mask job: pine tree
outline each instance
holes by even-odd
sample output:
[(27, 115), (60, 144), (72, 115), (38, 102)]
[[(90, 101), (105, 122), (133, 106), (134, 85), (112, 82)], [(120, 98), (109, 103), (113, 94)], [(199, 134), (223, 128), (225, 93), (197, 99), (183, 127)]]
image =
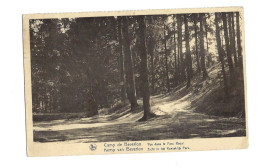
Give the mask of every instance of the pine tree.
[(123, 49), (122, 38), (123, 34), (122, 33), (122, 20), (121, 22), (122, 18), (120, 17), (119, 16), (117, 21), (118, 27), (118, 38), (120, 50), (119, 61), (119, 66), (120, 72), (121, 84), (120, 82), (121, 88), (121, 97), (123, 102), (125, 102), (126, 98), (126, 86), (125, 69), (125, 57)]
[(195, 35), (195, 50), (197, 65), (197, 72), (200, 73), (201, 72), (200, 61), (199, 62), (200, 58), (199, 60), (198, 45), (198, 39), (197, 24), (197, 20), (198, 14), (193, 14), (194, 27)]
[(138, 106), (136, 97), (136, 93), (135, 80), (133, 69), (133, 61), (131, 52), (130, 47), (130, 42), (128, 28), (128, 19), (127, 17), (123, 17), (122, 21), (123, 23), (122, 29), (123, 37), (123, 43), (124, 53), (126, 60), (126, 77), (128, 85), (127, 86), (127, 95), (129, 100), (131, 104), (131, 110), (133, 110)]
[(188, 14), (184, 15), (185, 32), (185, 38), (186, 54), (186, 63), (187, 79), (187, 88), (189, 88), (191, 84), (192, 70), (192, 62), (190, 50), (189, 37), (188, 22), (187, 15)]
[(230, 78), (233, 79), (234, 71), (233, 67), (233, 63), (231, 55), (231, 49), (230, 44), (228, 31), (227, 24), (227, 19), (225, 11), (224, 13), (222, 13), (223, 24), (224, 32), (225, 42), (226, 48), (226, 52), (228, 63), (230, 75)]
[(199, 13), (200, 25), (200, 50), (201, 62), (201, 66), (203, 73), (203, 79), (206, 79), (208, 76), (206, 69), (205, 62), (205, 56), (204, 41), (204, 20), (205, 14), (201, 13), (200, 15)]
[(142, 84), (142, 88), (143, 104), (144, 114), (142, 119), (140, 120), (147, 120), (150, 114), (150, 93), (149, 88), (148, 69), (148, 58), (147, 54), (146, 37), (146, 29), (145, 16), (139, 16), (138, 20), (139, 22), (139, 26), (140, 44), (139, 42), (140, 46), (141, 67), (140, 72)]
[(227, 81), (227, 79), (225, 71), (225, 65), (224, 60), (223, 56), (224, 58), (224, 53), (221, 51), (223, 51), (221, 43), (220, 35), (219, 20), (219, 13), (215, 13), (215, 18), (216, 34), (217, 49), (218, 51), (219, 59), (221, 63), (222, 72), (224, 85), (224, 89), (225, 97), (228, 98), (229, 96)]

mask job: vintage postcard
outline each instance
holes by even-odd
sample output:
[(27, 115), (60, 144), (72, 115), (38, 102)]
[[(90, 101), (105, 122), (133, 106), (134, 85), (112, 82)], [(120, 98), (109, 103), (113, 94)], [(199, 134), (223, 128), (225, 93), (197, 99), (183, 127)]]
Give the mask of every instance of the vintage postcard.
[(79, 155), (88, 154), (107, 154), (161, 152), (205, 150), (240, 149), (248, 147), (248, 140), (245, 61), (244, 27), (243, 8), (239, 7), (218, 8), (182, 9), (107, 12), (46, 14), (33, 14), (23, 15), (24, 64), (25, 78), (26, 119), (27, 139), (27, 156)]

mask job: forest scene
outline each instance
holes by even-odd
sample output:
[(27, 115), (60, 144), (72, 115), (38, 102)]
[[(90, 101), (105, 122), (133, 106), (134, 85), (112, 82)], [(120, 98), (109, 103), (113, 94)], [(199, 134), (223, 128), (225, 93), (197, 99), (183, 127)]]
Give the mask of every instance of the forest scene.
[(239, 12), (206, 13), (189, 13), (161, 15), (116, 16), (102, 17), (89, 17), (46, 19), (30, 19), (30, 39), (33, 127), (33, 138), (35, 142), (65, 142), (81, 143), (96, 142), (176, 139), (230, 137), (246, 136), (246, 121), (243, 64), (243, 53), (242, 18)]

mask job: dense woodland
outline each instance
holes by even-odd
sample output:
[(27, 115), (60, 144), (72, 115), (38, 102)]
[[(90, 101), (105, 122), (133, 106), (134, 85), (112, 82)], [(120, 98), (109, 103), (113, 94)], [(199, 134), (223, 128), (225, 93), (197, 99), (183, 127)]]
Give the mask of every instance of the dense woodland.
[(169, 93), (179, 86), (185, 84), (186, 89), (194, 87), (192, 82), (195, 78), (203, 81), (209, 78), (208, 73), (209, 69), (214, 66), (221, 69), (220, 77), (222, 82), (221, 86), (221, 100), (228, 101), (237, 96), (244, 98), (243, 73), (243, 64), (241, 40), (241, 19), (238, 12), (227, 13), (206, 13), (159, 15), (133, 16), (101, 17), (49, 19), (40, 19), (30, 20), (30, 34), (33, 113), (79, 113), (84, 112), (89, 116), (96, 115), (101, 108), (112, 108), (124, 104), (130, 104), (133, 112), (139, 105), (137, 100), (142, 98), (144, 114), (141, 120), (145, 120), (153, 116), (150, 106), (150, 96)]

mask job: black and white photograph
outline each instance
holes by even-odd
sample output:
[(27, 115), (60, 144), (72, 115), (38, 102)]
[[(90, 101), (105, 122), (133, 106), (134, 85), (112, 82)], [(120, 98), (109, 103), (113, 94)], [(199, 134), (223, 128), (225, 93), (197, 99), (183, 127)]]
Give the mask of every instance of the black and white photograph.
[(96, 143), (105, 143), (121, 141), (129, 143), (143, 141), (189, 139), (247, 137), (245, 68), (244, 63), (243, 13), (240, 7), (222, 11), (214, 10), (202, 12), (164, 12), (152, 14), (122, 14), (103, 16), (57, 17), (45, 18), (37, 17), (28, 19), (29, 43), (29, 53), (30, 67), (24, 67), (30, 69), (31, 107), (30, 112), (31, 117), (26, 122), (32, 125), (32, 139), (35, 144), (90, 143), (90, 150), (96, 150)]
[(0, 167), (53, 168), (79, 168), (83, 167), (106, 168), (233, 168), (260, 167), (259, 157), (260, 145), (260, 115), (259, 108), (260, 82), (259, 78), (260, 70), (259, 42), (260, 38), (259, 5), (258, 1), (233, 0), (188, 0), (174, 1), (170, 0), (150, 1), (130, 0), (61, 1), (47, 0), (41, 1), (29, 0), (4, 1), (0, 7), (1, 18), (0, 35), (0, 77), (0, 110), (1, 114), (0, 121), (1, 134), (0, 143)]

